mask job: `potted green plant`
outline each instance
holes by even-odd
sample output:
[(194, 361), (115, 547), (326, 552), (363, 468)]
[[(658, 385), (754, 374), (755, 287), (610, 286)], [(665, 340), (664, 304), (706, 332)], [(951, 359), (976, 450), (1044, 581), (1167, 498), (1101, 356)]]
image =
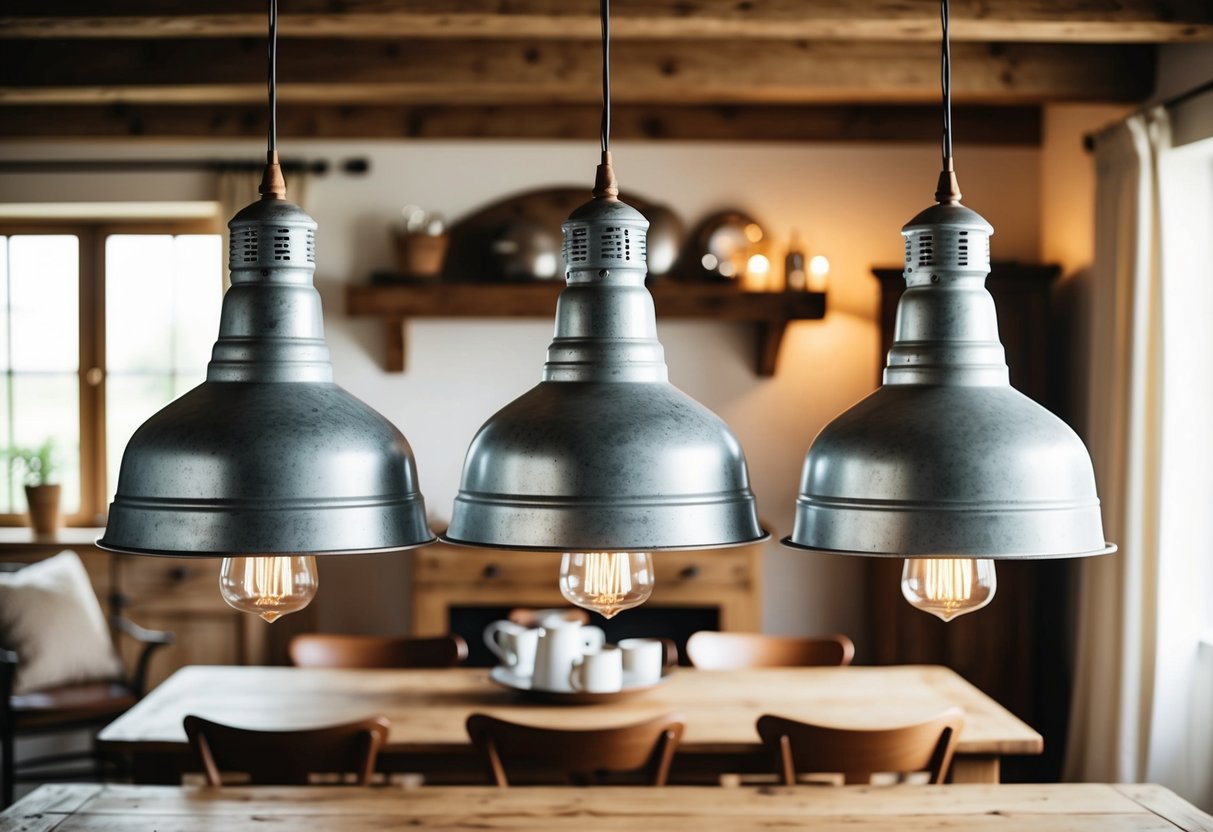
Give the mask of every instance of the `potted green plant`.
[(22, 469), (31, 527), (36, 535), (52, 535), (59, 529), (61, 517), (60, 512), (61, 486), (55, 482), (58, 465), (54, 441), (49, 439), (36, 447), (10, 447), (8, 454), (10, 465), (20, 465)]

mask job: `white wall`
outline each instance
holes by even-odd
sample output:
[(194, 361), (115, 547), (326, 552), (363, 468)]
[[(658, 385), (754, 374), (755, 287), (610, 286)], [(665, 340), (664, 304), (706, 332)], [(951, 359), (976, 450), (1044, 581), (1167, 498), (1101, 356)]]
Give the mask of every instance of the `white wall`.
[[(877, 286), (869, 267), (901, 263), (900, 226), (930, 202), (939, 165), (935, 146), (619, 143), (613, 149), (622, 186), (671, 206), (690, 224), (715, 208), (738, 207), (751, 213), (781, 240), (796, 226), (812, 253), (825, 253), (833, 264), (827, 319), (791, 325), (774, 379), (754, 376), (751, 333), (737, 326), (707, 322), (662, 322), (660, 328), (673, 382), (727, 419), (745, 447), (761, 512), (776, 538), (789, 532), (801, 460), (809, 441), (828, 420), (875, 387), (878, 367)], [(415, 203), (455, 217), (512, 192), (546, 185), (591, 184), (597, 155), (588, 142), (286, 142), (283, 147), (288, 156), (332, 159), (365, 156), (372, 162), (371, 177), (329, 176), (313, 183), (306, 207), (319, 223), (317, 283), (325, 299), (327, 331), (339, 382), (389, 417), (405, 432), (416, 452), (422, 486), (435, 519), (448, 518), (464, 453), (475, 430), (495, 410), (538, 381), (551, 321), (437, 320), (411, 322), (407, 334), (407, 373), (384, 374), (381, 324), (344, 317), (342, 287), (392, 263), (387, 226), (404, 203)], [(863, 572), (856, 561), (794, 554), (771, 544), (766, 559), (765, 630), (777, 632), (845, 631), (862, 645), (865, 627)], [(960, 146), (958, 164), (965, 201), (995, 224), (994, 258), (1036, 261), (1040, 250), (1040, 152), (1034, 149)], [(397, 559), (379, 557), (326, 562), (320, 612), (323, 626), (354, 631), (405, 629), (405, 571)], [(0, 177), (0, 202), (212, 199), (210, 180), (197, 175), (42, 175)], [(255, 143), (0, 144), (3, 158), (261, 158)]]

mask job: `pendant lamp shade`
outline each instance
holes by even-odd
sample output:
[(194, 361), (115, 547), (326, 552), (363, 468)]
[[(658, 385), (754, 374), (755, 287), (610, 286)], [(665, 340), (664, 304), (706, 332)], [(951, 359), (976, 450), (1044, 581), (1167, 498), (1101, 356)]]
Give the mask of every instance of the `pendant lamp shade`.
[(669, 383), (663, 349), (657, 338), (653, 299), (645, 287), (647, 219), (618, 198), (606, 153), (593, 200), (576, 210), (563, 225), (567, 286), (558, 300), (555, 329), (541, 383), (491, 417), (471, 442), (445, 540), (453, 543), (532, 550), (581, 551), (644, 551), (738, 545), (767, 538), (760, 527), (741, 446), (721, 419)]
[(792, 536), (783, 542), (790, 546), (833, 553), (893, 557), (956, 557), (990, 559), (1058, 558), (1105, 554), (1116, 550), (1104, 540), (1091, 459), (1080, 438), (1060, 419), (1010, 386), (992, 298), (985, 287), (992, 227), (976, 213), (960, 204), (954, 176), (946, 172), (935, 204), (904, 226), (906, 289), (899, 304), (895, 334), (881, 388), (828, 424), (812, 443), (805, 459)]
[(298, 207), (272, 192), (237, 214), (229, 224), (231, 287), (224, 297), (220, 329), (205, 381), (155, 414), (135, 432), (124, 453), (107, 529), (97, 545), (113, 551), (187, 557), (219, 557), (231, 555), (328, 554), (398, 550), (432, 542), (411, 451), (403, 436), (389, 421), (335, 384), (323, 331), (321, 300), (313, 285), (315, 222)]

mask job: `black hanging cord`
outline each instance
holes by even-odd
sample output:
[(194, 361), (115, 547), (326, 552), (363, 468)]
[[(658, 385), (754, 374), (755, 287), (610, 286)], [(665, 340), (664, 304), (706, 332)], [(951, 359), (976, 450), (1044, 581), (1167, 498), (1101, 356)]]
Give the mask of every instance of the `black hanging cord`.
[(949, 31), (950, 15), (949, 0), (941, 0), (942, 49), (941, 60), (941, 80), (943, 104), (943, 127), (942, 146), (943, 170), (952, 170), (953, 149), (952, 144), (951, 89), (951, 74), (950, 35)]
[(601, 33), (602, 39), (602, 112), (600, 133), (601, 153), (601, 161), (598, 167), (593, 193), (596, 198), (616, 199), (619, 193), (618, 184), (614, 175), (609, 147), (611, 104), (610, 77), (610, 19), (609, 0), (600, 0)]
[(941, 75), (943, 128), (942, 133), (942, 167), (936, 190), (935, 197), (940, 204), (958, 204), (961, 198), (959, 187), (954, 167), (952, 133), (950, 27), (950, 0), (941, 0), (940, 12), (942, 33), (941, 54)]
[(602, 102), (601, 137), (601, 148), (604, 153), (609, 151), (611, 98), (610, 81), (610, 19), (609, 0), (600, 0), (601, 33), (602, 41)]
[(277, 40), (277, 0), (269, 0), (268, 21), (269, 32), (268, 37), (268, 102), (269, 110), (268, 123), (267, 150), (271, 153), (276, 152), (276, 74)]
[(277, 0), (268, 0), (268, 73), (267, 86), (268, 92), (267, 163), (259, 189), (263, 199), (284, 199), (286, 195), (286, 186), (276, 148), (276, 103), (277, 15)]

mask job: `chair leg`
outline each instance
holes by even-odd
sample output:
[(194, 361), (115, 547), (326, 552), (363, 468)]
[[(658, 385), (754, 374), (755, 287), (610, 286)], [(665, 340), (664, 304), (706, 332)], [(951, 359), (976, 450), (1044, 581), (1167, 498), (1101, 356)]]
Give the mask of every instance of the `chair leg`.
[(790, 739), (787, 735), (780, 737), (781, 762), (783, 771), (784, 784), (788, 786), (792, 786), (796, 785), (796, 774)]

